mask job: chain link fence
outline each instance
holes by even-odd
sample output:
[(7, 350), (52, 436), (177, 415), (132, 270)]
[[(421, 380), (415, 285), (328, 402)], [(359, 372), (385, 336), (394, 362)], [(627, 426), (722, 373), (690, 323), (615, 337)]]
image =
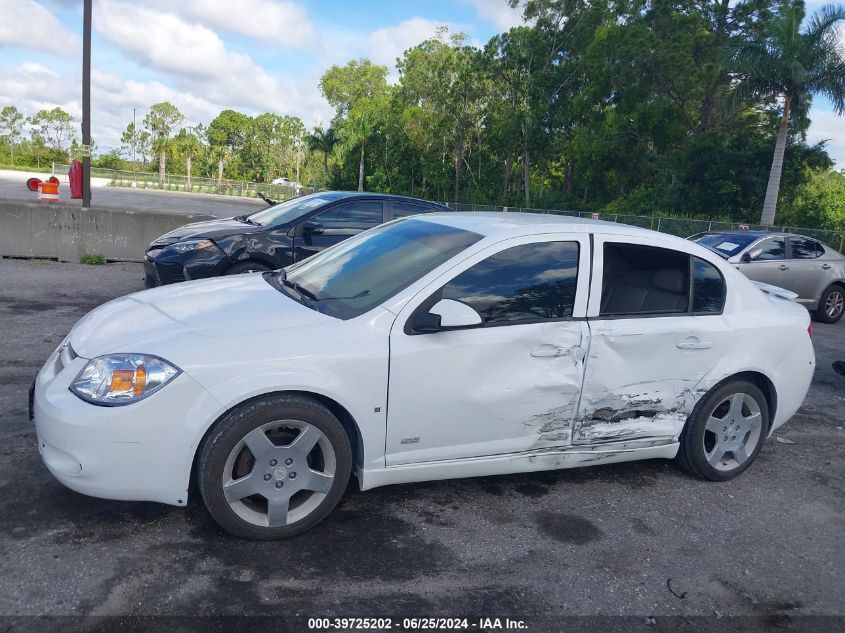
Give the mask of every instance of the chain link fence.
[(610, 213), (598, 213), (484, 205), (449, 203), (443, 203), (453, 210), (465, 212), (517, 212), (561, 215), (595, 219), (621, 223), (666, 233), (684, 238), (702, 232), (745, 229), (745, 230), (795, 233), (811, 237), (841, 252), (845, 249), (845, 231), (841, 231), (781, 226), (769, 226), (718, 221), (660, 217)]

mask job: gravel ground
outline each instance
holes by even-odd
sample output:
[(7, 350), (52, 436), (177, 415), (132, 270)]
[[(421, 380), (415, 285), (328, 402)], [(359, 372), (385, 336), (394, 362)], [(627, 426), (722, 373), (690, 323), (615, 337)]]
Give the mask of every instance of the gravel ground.
[[(395, 486), (361, 493), (351, 488), (331, 517), (307, 534), (283, 543), (251, 543), (228, 538), (210, 521), (196, 495), (186, 509), (148, 503), (113, 502), (81, 496), (59, 485), (40, 463), (32, 424), (27, 419), (27, 389), (35, 372), (77, 319), (103, 301), (142, 288), (142, 269), (133, 263), (94, 266), (0, 259), (0, 615), (370, 615), (385, 614), (574, 615), (633, 616), (649, 625), (659, 616), (683, 616), (671, 622), (718, 622), (712, 616), (755, 616), (754, 623), (790, 628), (809, 615), (840, 616), (823, 622), (834, 629), (845, 625), (845, 568), (843, 483), (845, 479), (845, 378), (832, 370), (833, 361), (845, 359), (845, 322), (832, 326), (814, 324), (819, 369), (801, 411), (767, 443), (755, 464), (737, 480), (719, 484), (693, 480), (670, 462), (657, 460), (552, 472)], [(607, 630), (607, 621), (591, 620), (583, 628)]]

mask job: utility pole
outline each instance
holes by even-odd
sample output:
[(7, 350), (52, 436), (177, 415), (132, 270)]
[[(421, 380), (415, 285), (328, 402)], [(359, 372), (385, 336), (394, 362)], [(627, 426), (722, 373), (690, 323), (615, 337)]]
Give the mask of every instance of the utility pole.
[(91, 192), (90, 172), (91, 160), (90, 100), (91, 49), (92, 0), (84, 0), (83, 29), (83, 57), (82, 80), (82, 139), (83, 169), (83, 188), (82, 207), (86, 209), (90, 208)]
[(186, 170), (187, 173), (186, 188), (187, 191), (192, 191), (192, 182), (191, 175), (192, 163), (193, 141), (193, 126), (187, 126), (188, 134), (189, 138), (187, 139), (188, 145), (188, 152)]

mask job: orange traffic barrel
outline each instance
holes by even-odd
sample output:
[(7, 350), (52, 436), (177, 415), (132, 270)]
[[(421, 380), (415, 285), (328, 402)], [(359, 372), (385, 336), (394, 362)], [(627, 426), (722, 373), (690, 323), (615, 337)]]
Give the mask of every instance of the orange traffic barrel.
[(38, 188), (38, 196), (39, 200), (52, 201), (58, 201), (59, 199), (58, 189), (59, 187), (58, 183), (48, 182), (41, 182)]

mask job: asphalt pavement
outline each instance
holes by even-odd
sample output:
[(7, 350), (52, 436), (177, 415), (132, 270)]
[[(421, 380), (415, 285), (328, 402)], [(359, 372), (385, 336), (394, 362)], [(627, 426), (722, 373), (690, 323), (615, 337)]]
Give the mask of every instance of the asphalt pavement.
[[(845, 505), (843, 501), (845, 478), (845, 377), (834, 372), (833, 362), (845, 360), (845, 323), (813, 326), (818, 368), (806, 403), (792, 420), (774, 434), (748, 472), (727, 483), (711, 483), (689, 477), (671, 462), (659, 460), (540, 473), (392, 486), (361, 493), (351, 486), (338, 508), (320, 526), (292, 540), (272, 543), (243, 542), (225, 535), (210, 519), (195, 494), (186, 509), (155, 504), (99, 500), (74, 493), (55, 481), (40, 462), (32, 423), (27, 419), (27, 388), (36, 371), (77, 319), (104, 301), (142, 288), (142, 270), (135, 263), (94, 266), (0, 259), (0, 616), (194, 615), (335, 616), (409, 615), (531, 615), (546, 618), (532, 630), (559, 630), (553, 623), (563, 616), (631, 616), (648, 630), (679, 630), (696, 621), (713, 630), (733, 616), (749, 617), (755, 627), (782, 630), (812, 622), (805, 630), (842, 630), (845, 614)], [(579, 628), (608, 631), (606, 619), (580, 620)], [(833, 619), (809, 620), (807, 616), (839, 616)]]

